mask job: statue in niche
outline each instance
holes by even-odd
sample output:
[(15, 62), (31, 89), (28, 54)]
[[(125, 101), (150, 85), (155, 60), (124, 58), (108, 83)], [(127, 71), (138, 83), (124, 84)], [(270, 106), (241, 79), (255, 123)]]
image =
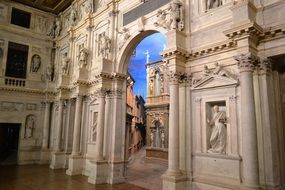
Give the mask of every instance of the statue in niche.
[(125, 43), (131, 36), (127, 28), (123, 27), (120, 31), (117, 32), (120, 34), (121, 34), (121, 38), (119, 44), (119, 50), (123, 47)]
[(47, 81), (53, 81), (54, 75), (54, 68), (52, 66), (48, 66), (46, 70), (46, 77)]
[(70, 26), (75, 26), (75, 25), (77, 18), (77, 11), (76, 11), (74, 6), (71, 7), (69, 22), (70, 20)]
[(33, 115), (28, 115), (26, 118), (25, 129), (25, 133), (24, 138), (32, 138), (33, 136), (33, 131), (35, 127), (35, 116)]
[(81, 69), (84, 65), (85, 68), (87, 65), (88, 52), (87, 49), (83, 48), (82, 48), (79, 53), (79, 66)]
[(212, 153), (225, 154), (226, 148), (227, 131), (225, 123), (226, 121), (226, 113), (223, 111), (219, 111), (219, 106), (217, 105), (216, 104), (213, 108), (213, 116), (211, 120), (210, 121), (207, 117), (207, 122), (211, 127), (212, 125), (212, 132), (210, 138), (210, 148), (208, 151), (208, 153)]
[(97, 130), (97, 126), (98, 112), (94, 112), (93, 114), (93, 118), (92, 133), (92, 141), (95, 142), (96, 142)]
[(110, 40), (108, 36), (106, 36), (105, 32), (104, 32), (100, 34), (99, 37), (99, 55), (100, 55), (104, 58), (108, 58), (111, 48), (111, 38)]
[(149, 84), (149, 95), (153, 95), (154, 82), (153, 79), (150, 79)]
[(150, 135), (150, 146), (153, 147), (154, 147), (154, 132), (155, 131), (151, 130)]
[(70, 58), (67, 57), (67, 53), (65, 53), (62, 61), (62, 73), (66, 75), (68, 74), (69, 66), (70, 62)]
[(31, 64), (31, 68), (30, 71), (36, 73), (37, 73), (41, 65), (41, 57), (37, 54), (36, 54), (32, 56)]
[(62, 24), (60, 18), (57, 17), (55, 21), (54, 32), (55, 30), (54, 34), (54, 38), (55, 37), (61, 36), (60, 35), (62, 28)]
[(212, 9), (218, 7), (222, 5), (222, 0), (207, 0), (207, 6), (206, 4), (207, 8), (208, 9)]
[(169, 17), (167, 17), (167, 22), (170, 29), (176, 29), (181, 31), (183, 28), (183, 24), (182, 15), (182, 3), (178, 0), (172, 0), (170, 4), (169, 5), (168, 9), (167, 9), (169, 13)]

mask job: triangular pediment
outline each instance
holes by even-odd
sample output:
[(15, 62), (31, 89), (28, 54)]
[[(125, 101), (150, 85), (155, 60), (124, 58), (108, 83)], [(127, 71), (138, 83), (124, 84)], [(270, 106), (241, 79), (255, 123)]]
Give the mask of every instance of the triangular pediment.
[(200, 80), (196, 83), (193, 85), (193, 89), (202, 89), (218, 87), (227, 86), (238, 85), (238, 80), (232, 78), (226, 77), (228, 76), (214, 75), (210, 75)]

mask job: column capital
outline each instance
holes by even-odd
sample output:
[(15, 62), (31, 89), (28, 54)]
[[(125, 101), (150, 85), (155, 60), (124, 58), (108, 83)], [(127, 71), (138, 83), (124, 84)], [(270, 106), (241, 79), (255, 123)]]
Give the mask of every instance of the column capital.
[(96, 96), (99, 98), (105, 98), (106, 96), (107, 91), (103, 89), (98, 89), (96, 92)]
[(258, 65), (257, 70), (258, 68), (258, 73), (261, 75), (267, 75), (271, 74), (272, 70), (272, 59), (268, 58), (264, 58), (266, 59), (262, 59), (261, 61)]
[(251, 53), (246, 53), (248, 54), (241, 54), (237, 56), (234, 56), (234, 58), (237, 62), (237, 64), (240, 70), (240, 73), (245, 72), (253, 72), (256, 67), (256, 66), (259, 62), (259, 58)]

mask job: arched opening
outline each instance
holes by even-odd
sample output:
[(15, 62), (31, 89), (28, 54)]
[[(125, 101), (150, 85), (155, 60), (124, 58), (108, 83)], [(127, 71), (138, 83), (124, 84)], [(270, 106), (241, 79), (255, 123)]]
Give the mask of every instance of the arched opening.
[[(149, 184), (137, 183), (142, 178), (148, 177), (148, 179), (159, 186), (161, 186), (160, 176), (167, 170), (167, 160), (153, 163), (152, 156), (148, 157), (146, 151), (148, 151), (149, 147), (161, 149), (161, 145), (165, 143), (161, 141), (161, 135), (165, 136), (163, 127), (159, 118), (156, 122), (152, 122), (153, 118), (161, 111), (157, 107), (155, 112), (151, 106), (159, 100), (154, 98), (161, 96), (161, 73), (160, 66), (163, 64), (161, 54), (166, 45), (166, 38), (163, 34), (156, 31), (145, 31), (132, 39), (130, 43), (126, 45), (125, 51), (121, 57), (121, 63), (118, 69), (123, 73), (127, 74), (126, 86), (126, 105), (125, 138), (125, 157), (128, 162), (126, 169), (126, 176), (128, 182), (147, 188)], [(156, 142), (151, 142), (153, 138)], [(147, 116), (150, 113), (151, 117)], [(141, 174), (138, 173), (139, 170)]]

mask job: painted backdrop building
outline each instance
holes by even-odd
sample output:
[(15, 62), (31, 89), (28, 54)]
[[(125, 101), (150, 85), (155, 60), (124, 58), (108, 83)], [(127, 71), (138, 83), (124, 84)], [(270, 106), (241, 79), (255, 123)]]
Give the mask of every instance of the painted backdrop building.
[(45, 6), (23, 0), (28, 6), (11, 1), (0, 0), (0, 123), (5, 124), (17, 124), (19, 131), (18, 164), (37, 163), (50, 163), (51, 169), (65, 168), (68, 175), (85, 174), (91, 184), (124, 182), (125, 147), (126, 93), (127, 70), (130, 57), (136, 45), (145, 37), (159, 31), (167, 37), (167, 46), (162, 55), (168, 71), (169, 87), (168, 171), (162, 176), (164, 190), (173, 189), (285, 189), (285, 148), (284, 143), (285, 109), (284, 105), (285, 79), (284, 70), (285, 66), (285, 2), (281, 0), (155, 0), (148, 1), (108, 0), (74, 0), (68, 8), (69, 0), (58, 3), (46, 0)]

